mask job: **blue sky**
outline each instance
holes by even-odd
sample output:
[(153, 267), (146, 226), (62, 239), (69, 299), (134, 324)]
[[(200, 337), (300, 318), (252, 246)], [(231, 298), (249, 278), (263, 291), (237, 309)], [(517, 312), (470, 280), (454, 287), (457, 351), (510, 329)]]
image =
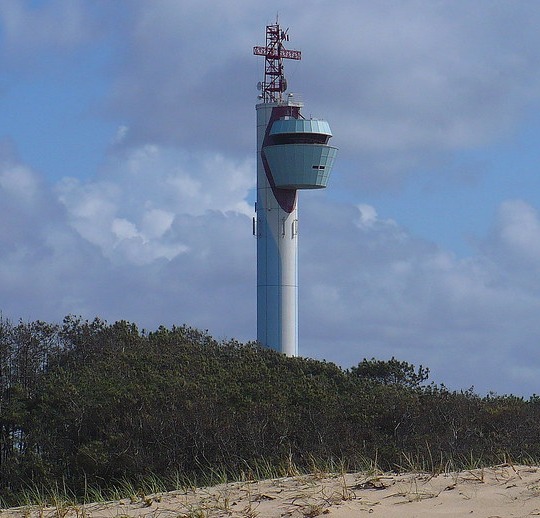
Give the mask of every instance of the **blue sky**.
[(133, 0), (2, 0), (0, 10), (0, 312), (9, 319), (61, 321), (65, 314), (128, 320), (148, 329), (185, 323), (208, 330), (218, 338), (234, 337), (245, 341), (255, 338), (255, 243), (251, 234), (255, 180), (255, 106), (263, 65), (251, 48), (264, 43), (265, 25), (274, 21), (277, 10), (291, 37), (290, 48), (302, 50), (303, 61), (286, 63), (290, 91), (302, 94), (305, 114), (328, 119), (340, 152), (327, 190), (300, 193), (300, 353), (351, 367), (366, 357), (397, 358), (430, 367), (432, 380), (452, 388), (526, 395), (539, 392), (540, 348), (540, 181), (538, 176), (540, 127), (540, 5), (535, 2), (469, 1), (275, 1), (272, 7), (251, 1)]

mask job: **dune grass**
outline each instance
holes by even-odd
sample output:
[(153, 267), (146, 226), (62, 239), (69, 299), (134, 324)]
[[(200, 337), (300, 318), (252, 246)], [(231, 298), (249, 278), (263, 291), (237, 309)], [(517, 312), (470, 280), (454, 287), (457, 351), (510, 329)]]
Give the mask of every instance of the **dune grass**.
[[(322, 459), (311, 457), (302, 465), (296, 465), (289, 456), (278, 463), (263, 459), (251, 464), (245, 463), (242, 469), (235, 471), (226, 466), (200, 466), (197, 475), (187, 476), (177, 471), (165, 477), (154, 474), (148, 474), (136, 480), (123, 479), (110, 482), (106, 485), (85, 485), (84, 490), (77, 494), (65, 484), (54, 483), (49, 486), (30, 484), (8, 501), (0, 499), (0, 509), (11, 507), (55, 508), (55, 516), (61, 518), (69, 511), (75, 512), (77, 516), (84, 516), (83, 510), (84, 506), (93, 503), (102, 503), (127, 499), (132, 503), (140, 502), (149, 506), (158, 495), (171, 491), (189, 492), (200, 488), (235, 482), (248, 482), (310, 475), (316, 479), (336, 477), (344, 477), (345, 473), (362, 473), (366, 480), (375, 480), (385, 472), (377, 464), (377, 458), (358, 457), (353, 464), (346, 459)], [(433, 475), (456, 473), (461, 470), (470, 471), (495, 465), (492, 463), (485, 463), (481, 457), (466, 457), (447, 460), (440, 458), (412, 456), (404, 452), (401, 456), (403, 461), (395, 466), (394, 473), (419, 473)], [(515, 463), (527, 465), (540, 465), (540, 460), (527, 456)], [(509, 456), (502, 454), (499, 463), (512, 466), (514, 462)]]

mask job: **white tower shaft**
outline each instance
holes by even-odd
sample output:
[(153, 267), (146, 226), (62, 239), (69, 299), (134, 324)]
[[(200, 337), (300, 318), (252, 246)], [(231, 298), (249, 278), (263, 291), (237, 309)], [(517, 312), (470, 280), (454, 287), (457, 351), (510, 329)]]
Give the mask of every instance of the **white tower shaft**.
[(257, 200), (256, 211), (257, 223), (256, 227), (257, 243), (257, 338), (258, 342), (291, 356), (298, 356), (298, 237), (297, 190), (278, 189), (271, 184), (268, 171), (268, 164), (263, 163), (262, 149), (271, 121), (285, 108), (282, 103), (262, 103), (257, 105)]

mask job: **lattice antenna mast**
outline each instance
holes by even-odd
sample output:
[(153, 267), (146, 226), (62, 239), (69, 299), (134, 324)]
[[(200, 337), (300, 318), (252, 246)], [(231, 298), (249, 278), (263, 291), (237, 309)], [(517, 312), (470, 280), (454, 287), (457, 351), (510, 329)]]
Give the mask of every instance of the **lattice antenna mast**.
[(284, 73), (283, 59), (301, 60), (301, 51), (284, 49), (283, 41), (289, 41), (287, 31), (282, 31), (277, 21), (275, 24), (266, 26), (266, 47), (256, 46), (253, 49), (253, 54), (265, 56), (265, 73), (264, 82), (258, 85), (262, 91), (261, 97), (265, 103), (274, 102), (278, 102), (283, 100), (283, 94), (287, 89), (287, 82)]

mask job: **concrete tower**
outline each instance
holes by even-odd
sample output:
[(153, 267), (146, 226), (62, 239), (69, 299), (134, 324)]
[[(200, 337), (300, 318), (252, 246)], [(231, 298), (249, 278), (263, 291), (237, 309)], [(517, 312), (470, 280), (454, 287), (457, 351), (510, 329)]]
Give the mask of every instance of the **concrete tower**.
[(302, 103), (296, 100), (291, 93), (284, 97), (287, 86), (283, 68), (283, 59), (301, 59), (301, 51), (285, 50), (283, 42), (289, 40), (287, 31), (282, 31), (277, 21), (266, 27), (266, 47), (254, 47), (254, 54), (265, 56), (265, 70), (264, 81), (259, 84), (261, 102), (256, 105), (257, 117), (257, 189), (256, 218), (254, 222), (254, 233), (257, 238), (257, 339), (259, 343), (291, 356), (298, 354), (298, 189), (314, 189), (326, 187), (338, 148), (327, 145), (332, 134), (327, 121), (304, 118), (301, 113)]

